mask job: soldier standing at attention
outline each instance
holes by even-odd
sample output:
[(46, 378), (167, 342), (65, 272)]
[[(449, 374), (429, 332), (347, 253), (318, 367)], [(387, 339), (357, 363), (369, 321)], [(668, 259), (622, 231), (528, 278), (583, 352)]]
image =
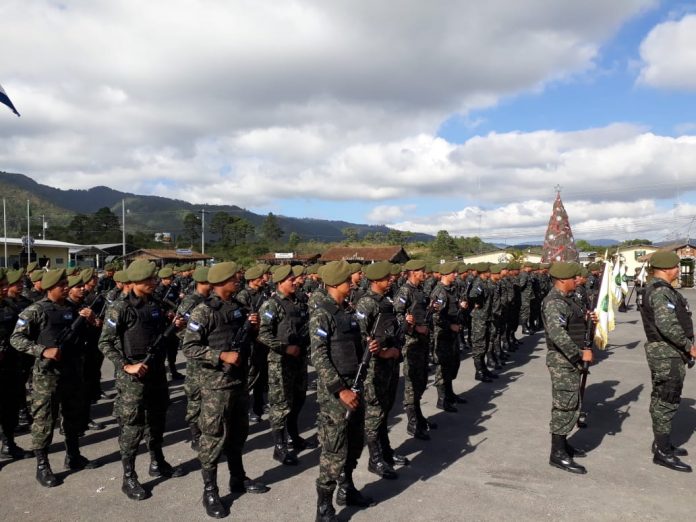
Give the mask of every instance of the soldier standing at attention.
[(234, 297), (239, 287), (240, 277), (238, 265), (233, 262), (223, 262), (215, 265), (208, 270), (208, 281), (212, 287), (212, 295), (197, 306), (192, 312), (184, 335), (183, 350), (188, 359), (198, 361), (200, 365), (201, 391), (201, 410), (198, 423), (202, 431), (198, 451), (204, 485), (203, 504), (209, 517), (221, 518), (227, 515), (227, 509), (220, 500), (217, 478), (218, 458), (225, 451), (230, 476), (229, 485), (231, 492), (264, 493), (268, 491), (268, 487), (247, 477), (242, 463), (242, 454), (249, 430), (248, 408), (249, 396), (247, 388), (249, 344), (258, 324), (258, 314), (247, 314), (241, 304)]
[(498, 377), (490, 371), (486, 364), (485, 357), (490, 341), (490, 329), (492, 298), (492, 289), (489, 284), (490, 270), (488, 263), (483, 262), (477, 264), (478, 277), (473, 283), (469, 291), (468, 298), (472, 319), (472, 357), (475, 368), (475, 380), (487, 383)]
[[(153, 294), (157, 300), (165, 301), (166, 300), (176, 304), (179, 303), (181, 288), (174, 282), (174, 274), (172, 268), (166, 267), (159, 270), (158, 275), (160, 282)], [(184, 379), (184, 375), (179, 372), (176, 367), (176, 362), (179, 340), (176, 336), (172, 336), (172, 338), (165, 340), (167, 360), (171, 380), (180, 380)], [(168, 314), (172, 319), (174, 312), (170, 310)]]
[(586, 473), (586, 469), (574, 461), (574, 457), (584, 457), (584, 452), (569, 445), (566, 437), (576, 425), (580, 412), (579, 394), (582, 365), (582, 361), (593, 362), (592, 349), (583, 349), (586, 325), (585, 312), (577, 303), (574, 296), (579, 265), (573, 263), (559, 262), (552, 264), (550, 271), (554, 286), (542, 303), (542, 316), (548, 349), (546, 363), (550, 373), (552, 390), (552, 406), (550, 426), (552, 441), (550, 460), (550, 465), (569, 472), (581, 474)]
[[(20, 352), (32, 354), (36, 359), (33, 372), (33, 390), (31, 398), (32, 415), (34, 420), (31, 429), (33, 447), (37, 461), (36, 479), (43, 487), (53, 487), (59, 485), (59, 480), (52, 472), (47, 455), (48, 449), (52, 441), (54, 427), (59, 419), (59, 406), (62, 415), (66, 449), (65, 468), (74, 470), (97, 467), (80, 454), (78, 439), (81, 428), (83, 408), (83, 382), (81, 354), (75, 353), (78, 339), (71, 339), (57, 346), (58, 340), (77, 318), (78, 312), (67, 302), (68, 282), (63, 269), (47, 271), (43, 277), (43, 287), (46, 291), (46, 297), (28, 307), (20, 313), (10, 341), (13, 347)], [(87, 320), (93, 320), (93, 313), (86, 308), (78, 313)]]
[[(150, 458), (149, 476), (178, 477), (184, 474), (180, 468), (175, 468), (165, 461), (162, 449), (166, 412), (169, 405), (169, 397), (164, 362), (165, 354), (159, 352), (147, 364), (143, 362), (148, 355), (148, 350), (165, 328), (165, 315), (158, 305), (150, 299), (156, 285), (156, 265), (144, 260), (136, 260), (127, 268), (127, 275), (132, 285), (130, 295), (117, 301), (107, 310), (98, 348), (110, 359), (116, 369), (116, 383), (117, 395), (113, 410), (118, 411), (118, 420), (120, 429), (118, 438), (123, 466), (123, 478), (122, 491), (132, 500), (144, 500), (148, 495), (139, 482), (135, 467), (135, 463), (138, 447), (147, 429)], [(183, 320), (177, 319), (177, 327), (183, 326)]]
[[(306, 335), (308, 318), (307, 307), (295, 299), (295, 278), (291, 265), (283, 265), (276, 269), (272, 278), (276, 291), (259, 309), (259, 327), (258, 342), (264, 345), (268, 350), (269, 416), (274, 443), (273, 458), (285, 465), (297, 465), (298, 461), (296, 453), (309, 447), (308, 442), (299, 436), (298, 421), (299, 413), (305, 401), (307, 386), (307, 364), (306, 353), (309, 341)], [(293, 451), (289, 451), (285, 431), (293, 442)]]
[(653, 278), (646, 284), (641, 311), (641, 315), (647, 340), (645, 349), (653, 386), (650, 407), (654, 437), (652, 448), (654, 463), (677, 471), (691, 472), (692, 468), (677, 457), (688, 455), (685, 449), (673, 446), (671, 442), (672, 420), (679, 406), (685, 375), (685, 365), (691, 358), (696, 358), (693, 325), (687, 300), (670, 285), (680, 276), (680, 258), (676, 253), (669, 251), (658, 251), (650, 258), (650, 270)]
[(533, 288), (532, 273), (533, 263), (529, 262), (524, 262), (522, 266), (522, 270), (519, 274), (519, 278), (518, 278), (520, 290), (521, 302), (519, 319), (522, 326), (522, 333), (526, 335), (533, 334), (530, 323), (531, 315), (531, 302), (533, 298)]
[[(310, 311), (311, 358), (318, 375), (317, 397), (319, 405), (318, 423), (321, 448), (319, 467), (319, 476), (316, 482), (318, 497), (316, 520), (322, 522), (333, 522), (337, 520), (332, 501), (333, 493), (338, 482), (337, 504), (342, 505), (369, 505), (372, 500), (363, 496), (354, 486), (352, 475), (362, 451), (364, 439), (364, 411), (359, 395), (351, 390), (363, 351), (359, 327), (353, 316), (345, 310), (345, 300), (350, 292), (350, 265), (344, 261), (330, 262), (322, 268), (321, 275), (329, 297), (317, 302), (317, 307)], [(366, 348), (374, 353), (380, 349), (378, 341), (372, 339)], [(346, 420), (346, 410), (352, 410), (350, 418)]]
[(116, 286), (116, 282), (114, 281), (113, 277), (115, 273), (115, 266), (111, 263), (107, 263), (104, 267), (104, 272), (103, 276), (99, 280), (95, 291), (99, 294), (109, 291)]

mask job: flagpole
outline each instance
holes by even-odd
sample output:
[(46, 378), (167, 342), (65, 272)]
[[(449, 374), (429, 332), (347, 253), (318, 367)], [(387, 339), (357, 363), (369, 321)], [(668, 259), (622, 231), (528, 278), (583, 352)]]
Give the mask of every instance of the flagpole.
[(8, 258), (7, 260), (8, 255), (7, 248), (7, 234), (6, 211), (6, 200), (7, 199), (3, 198), (3, 215), (4, 237), (4, 267), (7, 268), (8, 266)]
[(30, 226), (30, 200), (27, 200), (27, 263), (28, 265), (31, 261), (31, 257)]

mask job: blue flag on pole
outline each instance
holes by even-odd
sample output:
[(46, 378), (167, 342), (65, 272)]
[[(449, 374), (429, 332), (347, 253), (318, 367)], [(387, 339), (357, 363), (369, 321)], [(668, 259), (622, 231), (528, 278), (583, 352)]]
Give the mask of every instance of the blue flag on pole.
[(20, 115), (14, 106), (8, 95), (6, 93), (0, 84), (0, 102), (6, 105), (7, 106), (19, 117)]

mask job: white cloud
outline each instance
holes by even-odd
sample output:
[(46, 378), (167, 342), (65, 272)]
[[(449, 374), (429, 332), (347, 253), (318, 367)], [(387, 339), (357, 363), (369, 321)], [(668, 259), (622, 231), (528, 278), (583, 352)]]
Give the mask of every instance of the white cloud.
[(696, 14), (689, 14), (678, 20), (664, 22), (653, 28), (641, 44), (640, 53), (643, 64), (640, 72), (639, 81), (655, 87), (686, 90), (696, 90)]
[(366, 216), (371, 223), (382, 224), (395, 221), (403, 218), (405, 214), (416, 209), (416, 205), (412, 204), (406, 205), (379, 205), (373, 208), (371, 212)]

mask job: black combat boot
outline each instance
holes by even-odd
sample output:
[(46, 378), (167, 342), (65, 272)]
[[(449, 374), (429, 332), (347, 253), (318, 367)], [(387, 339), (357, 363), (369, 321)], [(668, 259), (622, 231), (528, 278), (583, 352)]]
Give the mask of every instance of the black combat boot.
[(579, 448), (573, 446), (568, 442), (566, 437), (565, 446), (566, 451), (571, 458), (583, 458), (587, 456), (586, 452)]
[(295, 453), (309, 449), (317, 449), (318, 444), (315, 438), (305, 439), (299, 435), (298, 420), (298, 415), (294, 413), (290, 413), (286, 422), (288, 436), (287, 441), (288, 448), (292, 450)]
[(241, 452), (233, 451), (226, 452), (227, 460), (227, 464), (229, 472), (229, 487), (231, 493), (239, 493), (262, 494), (267, 492), (271, 489), (261, 482), (255, 481), (246, 476), (242, 461)]
[(692, 472), (691, 466), (681, 461), (671, 450), (671, 444), (669, 434), (656, 434), (654, 442), (655, 449), (653, 457), (653, 463), (657, 464), (676, 471), (685, 472)]
[(584, 467), (574, 462), (573, 458), (568, 453), (566, 449), (566, 436), (564, 435), (552, 434), (552, 444), (549, 462), (550, 465), (569, 472), (579, 474), (584, 474), (588, 472)]
[(395, 452), (391, 446), (388, 434), (388, 429), (385, 424), (379, 431), (379, 440), (383, 458), (392, 468), (396, 465), (405, 466), (410, 464), (410, 460), (405, 456)]
[(215, 518), (223, 518), (228, 514), (219, 496), (219, 491), (217, 481), (217, 467), (209, 470), (203, 469), (201, 470), (204, 484), (204, 488), (202, 502), (208, 516)]
[(16, 444), (14, 438), (14, 432), (8, 435), (2, 434), (2, 445), (0, 449), (0, 455), (15, 460), (19, 460), (29, 458), (34, 455), (34, 453), (23, 449)]
[(430, 437), (427, 432), (423, 430), (420, 423), (414, 406), (406, 406), (405, 408), (407, 416), (407, 433), (417, 439), (422, 440), (430, 440)]
[(483, 366), (482, 357), (474, 357), (475, 375), (475, 380), (486, 383), (492, 382), (492, 379), (482, 370), (484, 370)]
[(446, 399), (446, 393), (445, 386), (437, 386), (437, 391), (438, 397), (436, 405), (436, 408), (449, 412), (453, 413), (459, 411)]
[(445, 392), (447, 401), (454, 404), (466, 404), (467, 402), (466, 400), (460, 397), (454, 393), (453, 388), (452, 381), (448, 381), (445, 385)]
[(190, 423), (189, 426), (191, 437), (191, 449), (197, 452), (200, 450), (200, 445), (201, 431), (197, 423)]
[(166, 477), (164, 478), (180, 477), (184, 475), (184, 471), (180, 468), (171, 466), (165, 459), (161, 448), (150, 451), (150, 458), (151, 460), (149, 468), (149, 475), (152, 477)]
[(289, 451), (285, 438), (284, 429), (274, 430), (273, 433), (274, 445), (273, 458), (277, 461), (285, 465), (298, 465), (298, 460), (294, 452)]
[(392, 480), (398, 478), (398, 476), (391, 466), (384, 460), (380, 444), (378, 440), (368, 440), (367, 445), (369, 454), (368, 467), (368, 471), (378, 475), (385, 479)]
[(46, 449), (42, 449), (34, 451), (37, 461), (37, 466), (36, 479), (43, 487), (52, 487), (60, 485), (60, 481), (52, 472), (48, 458)]
[(423, 414), (421, 409), (420, 402), (415, 405), (416, 416), (418, 421), (418, 424), (422, 431), (429, 431), (438, 429), (438, 424), (436, 422), (428, 420)]
[(329, 491), (317, 488), (318, 498), (315, 522), (338, 522), (333, 504), (332, 503), (333, 491)]
[[(677, 447), (673, 446), (670, 442), (670, 449), (673, 454), (678, 457), (688, 456), (688, 452), (685, 448), (679, 447)], [(651, 447), (652, 454), (653, 453), (654, 454), (657, 448), (657, 444), (654, 440)]]
[(137, 474), (135, 471), (135, 456), (127, 457), (122, 458), (123, 474), (122, 492), (130, 499), (138, 501), (146, 498), (149, 496), (140, 483), (139, 483)]
[(80, 453), (78, 439), (77, 437), (66, 437), (65, 442), (66, 450), (66, 454), (64, 462), (64, 468), (67, 470), (72, 470), (93, 469), (98, 467), (97, 463), (89, 460)]
[(339, 506), (345, 506), (368, 507), (374, 505), (374, 500), (370, 497), (361, 494), (355, 487), (352, 477), (352, 470), (348, 471), (344, 469), (339, 476), (337, 483), (338, 485), (336, 496), (336, 501)]

